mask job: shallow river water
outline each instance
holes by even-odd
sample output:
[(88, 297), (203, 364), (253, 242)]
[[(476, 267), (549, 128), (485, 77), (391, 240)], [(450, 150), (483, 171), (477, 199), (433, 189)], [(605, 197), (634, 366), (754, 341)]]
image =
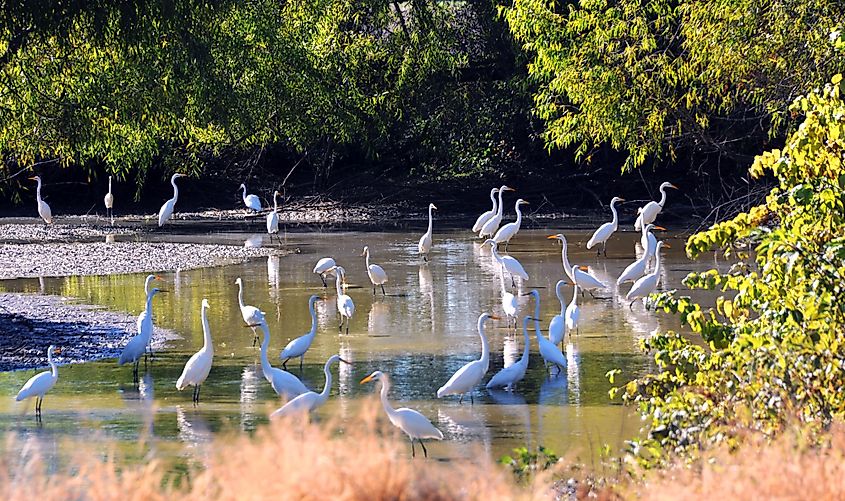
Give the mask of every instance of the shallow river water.
[[(436, 400), (435, 391), (463, 364), (479, 356), (480, 344), (475, 327), (479, 313), (486, 311), (501, 315), (499, 276), (489, 251), (464, 231), (436, 231), (431, 263), (421, 265), (415, 254), (419, 231), (403, 229), (389, 232), (329, 231), (286, 232), (283, 245), (298, 252), (237, 265), (161, 274), (168, 293), (154, 298), (155, 322), (183, 336), (158, 354), (136, 387), (132, 381), (131, 368), (109, 360), (59, 367), (59, 382), (44, 400), (43, 425), (36, 426), (31, 402), (14, 403), (14, 394), (35, 371), (0, 373), (0, 430), (17, 439), (0, 446), (38, 450), (54, 465), (70, 459), (76, 443), (116, 442), (125, 461), (158, 458), (176, 464), (201, 463), (215, 434), (256, 430), (281, 403), (261, 374), (258, 349), (252, 346), (252, 335), (238, 311), (236, 277), (245, 279), (245, 302), (266, 311), (271, 334), (270, 363), (280, 367), (279, 352), (289, 339), (309, 331), (308, 296), (318, 293), (318, 334), (305, 359), (302, 381), (317, 392), (323, 387), (323, 362), (335, 352), (354, 364), (334, 368), (335, 380), (330, 401), (315, 414), (317, 419), (340, 416), (343, 426), (355, 426), (356, 410), (376, 387), (357, 383), (376, 368), (393, 376), (392, 401), (418, 409), (445, 433), (445, 440), (428, 445), (430, 455), (443, 460), (482, 454), (497, 458), (516, 447), (544, 445), (559, 454), (591, 463), (605, 444), (616, 452), (643, 427), (635, 411), (610, 400), (605, 372), (619, 367), (624, 381), (653, 370), (650, 357), (637, 350), (638, 340), (659, 329), (678, 329), (677, 318), (623, 301), (629, 285), (615, 286), (615, 278), (633, 259), (637, 232), (616, 233), (604, 259), (585, 249), (586, 231), (566, 231), (571, 262), (590, 266), (594, 274), (611, 288), (581, 299), (581, 326), (577, 334), (564, 340), (568, 369), (555, 376), (544, 369), (533, 334), (529, 368), (525, 381), (512, 393), (477, 388), (473, 404), (450, 397)], [(15, 280), (0, 282), (0, 290), (56, 294), (112, 309), (137, 313), (143, 308), (143, 274)], [(508, 250), (523, 263), (531, 278), (520, 290), (539, 289), (543, 330), (560, 308), (553, 284), (563, 276), (559, 244), (544, 237), (560, 230), (522, 230)], [(210, 301), (210, 323), (215, 349), (214, 365), (196, 408), (191, 404), (191, 389), (179, 393), (174, 386), (186, 359), (202, 345), (199, 305), (204, 297)], [(311, 270), (318, 258), (331, 255), (346, 268), (356, 309), (348, 335), (338, 333), (333, 280), (326, 290)], [(522, 333), (510, 331), (503, 320), (488, 323), (492, 374), (521, 355)], [(683, 288), (681, 280), (690, 270), (712, 268), (713, 262), (690, 262), (683, 256), (683, 240), (669, 240), (673, 248), (664, 250), (663, 288)], [(360, 253), (369, 244), (372, 260), (388, 272), (387, 296), (373, 296)], [(184, 236), (183, 240), (244, 241), (252, 235), (231, 232)], [(522, 315), (534, 311), (532, 298), (519, 296)], [(297, 361), (287, 367), (300, 376)], [(572, 288), (565, 288), (565, 301), (571, 300)], [(265, 234), (252, 239), (269, 244)]]

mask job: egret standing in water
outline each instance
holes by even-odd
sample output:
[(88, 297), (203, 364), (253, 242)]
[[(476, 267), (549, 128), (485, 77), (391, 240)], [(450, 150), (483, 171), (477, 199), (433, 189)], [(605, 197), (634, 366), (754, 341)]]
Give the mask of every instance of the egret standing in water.
[(422, 440), (427, 439), (443, 440), (443, 435), (427, 418), (417, 411), (409, 408), (404, 408), (394, 409), (388, 401), (388, 395), (390, 384), (388, 376), (380, 371), (376, 371), (367, 377), (361, 380), (360, 385), (372, 381), (381, 381), (380, 398), (384, 409), (391, 423), (400, 429), (410, 438), (412, 446), (412, 457), (415, 457), (414, 440), (417, 440), (423, 448), (425, 457), (427, 458), (427, 450)]
[(498, 244), (504, 243), (506, 253), (509, 242), (518, 232), (521, 226), (522, 218), (522, 213), (519, 206), (528, 204), (530, 203), (520, 198), (515, 202), (515, 209), (517, 216), (516, 221), (505, 225), (500, 228), (492, 239)]
[(643, 252), (639, 259), (627, 266), (617, 279), (617, 286), (629, 281), (633, 282), (643, 276), (647, 271), (649, 263), (656, 248), (656, 239), (650, 231), (654, 228), (662, 228), (657, 227), (653, 224), (647, 224), (643, 229), (643, 234), (641, 238), (641, 246), (644, 240)]
[(618, 216), (615, 204), (624, 201), (624, 199), (617, 197), (613, 197), (610, 203), (610, 209), (612, 213), (612, 218), (611, 222), (605, 223), (596, 230), (588, 242), (586, 248), (589, 249), (596, 245), (601, 244), (601, 248), (597, 250), (597, 255), (604, 254), (606, 258), (606, 245), (608, 240), (618, 228)]
[(257, 212), (261, 211), (261, 203), (259, 198), (255, 195), (246, 193), (247, 190), (245, 184), (241, 184), (239, 188), (243, 190), (242, 198), (243, 202), (247, 209)]
[(481, 382), (489, 368), (489, 348), (484, 329), (484, 322), (488, 319), (499, 319), (487, 313), (482, 313), (479, 317), (477, 323), (477, 329), (481, 342), (481, 357), (466, 364), (457, 371), (453, 375), (436, 393), (437, 397), (441, 398), (448, 395), (460, 394), (459, 404), (461, 403), (465, 394), (469, 392), (471, 399), (471, 403), (475, 403), (471, 392), (473, 388)]
[(334, 259), (330, 257), (324, 257), (319, 260), (313, 269), (313, 273), (318, 275), (321, 279), (324, 288), (328, 287), (325, 279), (325, 275), (330, 271), (336, 267), (336, 263)]
[(255, 329), (264, 319), (263, 313), (256, 307), (244, 304), (243, 295), (243, 280), (239, 276), (234, 283), (238, 285), (238, 303), (242, 317), (247, 326), (251, 328), (254, 334), (253, 347), (255, 346), (258, 337)]
[(480, 215), (476, 221), (472, 228), (472, 232), (476, 233), (480, 231), (484, 224), (496, 215), (497, 211), (498, 203), (497, 205), (496, 195), (500, 188), (493, 188), (490, 193), (490, 198), (493, 204), (492, 209), (485, 212)]
[(490, 244), (494, 259), (511, 275), (512, 281), (512, 285), (515, 286), (514, 276), (518, 276), (523, 280), (528, 280), (529, 276), (519, 261), (514, 257), (507, 255), (501, 255), (498, 253), (497, 244), (494, 240), (488, 238), (482, 245), (482, 246)]
[(53, 344), (47, 350), (48, 362), (51, 370), (42, 372), (30, 378), (22, 387), (19, 391), (15, 399), (17, 401), (21, 401), (32, 397), (36, 397), (35, 412), (38, 419), (41, 417), (41, 406), (43, 402), (44, 395), (52, 389), (58, 379), (58, 370), (52, 357), (54, 353), (59, 355), (60, 351)]
[(542, 334), (539, 330), (535, 330), (535, 334), (538, 342), (539, 350), (540, 354), (544, 361), (544, 365), (548, 368), (550, 366), (556, 366), (559, 374), (566, 366), (566, 360), (560, 349)]
[(310, 391), (300, 394), (288, 402), (270, 415), (271, 419), (304, 412), (306, 413), (312, 411), (326, 403), (330, 394), (332, 382), (331, 366), (336, 363), (340, 363), (351, 364), (337, 355), (332, 355), (326, 362), (324, 366), (325, 382), (324, 387), (321, 393)]
[(376, 264), (371, 264), (369, 250), (368, 246), (364, 246), (362, 256), (365, 256), (365, 263), (368, 275), (373, 287), (373, 294), (375, 297), (376, 291), (376, 286), (380, 286), (384, 296), (387, 296), (383, 285), (388, 282), (388, 277), (383, 268)]
[(496, 233), (501, 223), (503, 215), (503, 199), (502, 199), (504, 191), (516, 191), (505, 184), (499, 189), (498, 198), (498, 207), (496, 212), (482, 227), (479, 233), (479, 237), (483, 238), (488, 237), (493, 237)]
[[(136, 332), (140, 333), (146, 320), (145, 319), (152, 313), (144, 309), (138, 316), (136, 322)], [(149, 293), (150, 289), (150, 285), (153, 280), (161, 280), (161, 277), (159, 275), (151, 274), (145, 278), (144, 293), (145, 298)], [(151, 356), (153, 354), (151, 344), (151, 337), (150, 339), (150, 343), (148, 343), (148, 348)]]
[(567, 241), (563, 234), (549, 235), (546, 239), (556, 239), (560, 241), (562, 246), (561, 257), (564, 270), (569, 279), (583, 289), (590, 292), (595, 289), (605, 288), (606, 286), (595, 277), (588, 272), (588, 268), (583, 266), (572, 266), (569, 261), (567, 250)]
[(300, 369), (302, 371), (304, 355), (310, 347), (313, 341), (317, 331), (317, 317), (315, 305), (319, 298), (317, 295), (310, 296), (308, 306), (311, 317), (311, 330), (304, 335), (290, 341), (280, 353), (280, 357), (283, 362), (283, 367), (286, 371), (286, 364), (289, 359), (299, 357), (300, 359)]
[(112, 178), (111, 174), (108, 178), (108, 191), (104, 198), (104, 204), (107, 210), (107, 217), (110, 218), (112, 226), (114, 222), (113, 213), (113, 208), (114, 198), (112, 192)]
[(661, 256), (660, 251), (662, 247), (671, 247), (662, 241), (657, 243), (655, 252), (656, 260), (655, 269), (650, 273), (642, 277), (636, 281), (625, 298), (630, 302), (629, 308), (632, 309), (634, 302), (639, 299), (645, 299), (652, 293), (656, 291), (660, 279), (661, 265)]
[(635, 230), (640, 231), (645, 224), (653, 223), (658, 215), (663, 209), (667, 199), (666, 188), (678, 189), (676, 186), (669, 182), (665, 182), (660, 185), (659, 190), (661, 194), (661, 198), (659, 202), (651, 201), (639, 210), (639, 215), (635, 222)]
[(178, 188), (175, 180), (181, 177), (185, 177), (185, 174), (176, 173), (172, 175), (170, 182), (173, 187), (173, 197), (163, 204), (159, 211), (158, 222), (158, 226), (161, 227), (172, 217), (176, 203), (178, 199)]
[(138, 368), (140, 359), (146, 352), (147, 345), (151, 342), (151, 338), (153, 333), (152, 310), (152, 299), (158, 292), (164, 292), (157, 288), (153, 288), (148, 293), (146, 299), (145, 315), (137, 334), (129, 340), (120, 355), (118, 361), (118, 365), (122, 365), (126, 363), (133, 363), (133, 381), (138, 381)]
[(346, 334), (349, 334), (349, 323), (355, 311), (355, 306), (351, 297), (343, 293), (342, 283), (345, 276), (345, 269), (336, 265), (333, 269), (336, 275), (337, 310), (341, 318), (339, 326), (339, 332), (343, 329), (344, 320), (346, 324)]
[(36, 193), (37, 209), (40, 217), (44, 220), (46, 224), (51, 224), (53, 221), (51, 210), (48, 204), (42, 200), (41, 195), (42, 180), (41, 180), (40, 176), (35, 176), (30, 178), (31, 180), (35, 180), (37, 183)]
[(522, 356), (518, 361), (509, 366), (502, 369), (490, 379), (486, 386), (488, 389), (500, 387), (506, 387), (509, 391), (513, 391), (513, 386), (524, 378), (528, 365), (530, 340), (528, 330), (528, 325), (533, 317), (525, 316), (523, 323), (523, 330), (524, 344)]
[(263, 336), (260, 353), (261, 366), (264, 377), (271, 385), (276, 394), (288, 398), (292, 398), (309, 391), (297, 377), (286, 371), (273, 367), (269, 362), (267, 354), (270, 340), (270, 333), (264, 318), (264, 314), (259, 311), (260, 320), (259, 325), (263, 332)]
[[(267, 215), (266, 220), (267, 230), (270, 235), (276, 234), (278, 237), (279, 229), (278, 204), (277, 199), (280, 194), (278, 191), (274, 191), (273, 196), (273, 201), (274, 203), (272, 212)], [(281, 238), (278, 239), (281, 245)]]
[(562, 290), (567, 283), (565, 280), (559, 280), (556, 284), (555, 289), (555, 293), (560, 305), (560, 313), (554, 316), (550, 322), (548, 339), (557, 347), (564, 339), (566, 326), (565, 316), (567, 308), (563, 295)]
[(570, 338), (571, 340), (572, 330), (577, 332), (580, 316), (580, 309), (577, 303), (578, 293), (578, 285), (573, 283), (573, 296), (571, 301), (567, 307), (564, 314), (566, 327), (570, 334)]
[(199, 401), (200, 391), (200, 387), (207, 378), (212, 366), (213, 358), (213, 345), (207, 316), (207, 312), (209, 305), (207, 299), (203, 299), (201, 306), (201, 318), (203, 333), (203, 345), (201, 349), (190, 357), (176, 383), (176, 388), (180, 391), (189, 386), (194, 386), (192, 400), (196, 405)]
[(418, 245), (418, 254), (423, 257), (424, 261), (428, 262), (428, 254), (430, 253), (432, 246), (433, 215), (432, 211), (438, 208), (432, 203), (430, 203), (428, 209), (428, 227), (427, 231), (420, 239)]

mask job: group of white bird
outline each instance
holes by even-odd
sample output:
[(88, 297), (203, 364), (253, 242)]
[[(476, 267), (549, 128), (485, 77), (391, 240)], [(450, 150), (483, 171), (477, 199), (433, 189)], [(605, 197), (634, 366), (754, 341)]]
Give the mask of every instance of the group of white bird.
[[(510, 390), (525, 377), (529, 354), (529, 323), (534, 322), (539, 351), (546, 367), (556, 367), (559, 372), (565, 368), (567, 360), (559, 348), (565, 336), (578, 328), (579, 312), (577, 301), (579, 289), (590, 291), (606, 287), (584, 267), (570, 264), (564, 234), (548, 236), (562, 243), (562, 261), (566, 278), (556, 282), (555, 292), (562, 310), (549, 322), (548, 337), (543, 335), (540, 326), (540, 293), (535, 289), (528, 292), (534, 299), (534, 314), (523, 318), (524, 347), (521, 359), (497, 372), (488, 382), (486, 388), (503, 387)], [(289, 342), (280, 353), (283, 370), (269, 364), (267, 352), (271, 339), (264, 312), (244, 303), (244, 285), (240, 276), (235, 282), (238, 286), (238, 303), (245, 325), (253, 329), (260, 328), (263, 335), (260, 351), (261, 366), (265, 378), (277, 394), (289, 400), (280, 408), (271, 414), (272, 418), (311, 411), (324, 404), (328, 399), (332, 383), (331, 367), (337, 363), (350, 363), (337, 355), (331, 356), (324, 365), (325, 383), (321, 393), (311, 391), (293, 374), (285, 370), (288, 360), (299, 358), (301, 370), (304, 357), (313, 342), (318, 326), (315, 304), (319, 296), (311, 295), (308, 304), (312, 322), (309, 332)], [(489, 192), (494, 207), (480, 216), (472, 228), (491, 248), (492, 257), (500, 267), (503, 309), (508, 317), (508, 325), (517, 318), (517, 299), (505, 285), (505, 272), (509, 273), (513, 287), (517, 278), (527, 282), (528, 274), (516, 258), (498, 252), (499, 245), (507, 246), (520, 230), (522, 219), (521, 206), (529, 203), (520, 198), (515, 202), (516, 221), (501, 226), (503, 215), (503, 193), (514, 189), (504, 185)], [(653, 224), (666, 202), (666, 188), (676, 188), (670, 182), (660, 185), (661, 198), (659, 202), (651, 202), (639, 209), (635, 228), (642, 232), (641, 243), (644, 253), (619, 276), (618, 283), (635, 282), (626, 297), (633, 302), (654, 292), (658, 285), (661, 263), (660, 252), (663, 242), (658, 242), (651, 231), (658, 227)], [(381, 381), (380, 396), (387, 418), (410, 438), (414, 455), (414, 440), (419, 441), (427, 458), (427, 451), (422, 439), (443, 439), (443, 434), (422, 414), (410, 408), (394, 409), (387, 398), (390, 384), (388, 375), (376, 370), (360, 382)], [(481, 383), (489, 370), (490, 352), (485, 330), (485, 321), (500, 318), (483, 312), (478, 318), (477, 330), (481, 343), (481, 356), (460, 368), (436, 392), (438, 399), (450, 395), (460, 395), (459, 403), (468, 394), (473, 402), (472, 391)], [(180, 390), (193, 385), (193, 402), (199, 403), (200, 388), (209, 375), (213, 359), (213, 347), (207, 315), (209, 302), (202, 299), (201, 318), (204, 341), (201, 349), (190, 357), (175, 385)], [(150, 274), (145, 280), (146, 306), (137, 321), (137, 334), (128, 341), (118, 360), (119, 364), (134, 363), (133, 375), (136, 380), (140, 359), (150, 353), (153, 328), (152, 299), (162, 290), (149, 287), (153, 281), (161, 278)], [(326, 275), (335, 274), (337, 308), (340, 320), (339, 331), (345, 324), (347, 335), (355, 307), (353, 300), (344, 291), (346, 271), (330, 257), (319, 259), (313, 270), (327, 287)], [(32, 377), (21, 389), (16, 400), (36, 397), (36, 415), (40, 417), (42, 398), (56, 383), (58, 372), (52, 357), (57, 350), (52, 345), (47, 353), (51, 370)], [(587, 243), (587, 249), (600, 245), (605, 254), (607, 241), (618, 228), (616, 204), (624, 200), (615, 196), (610, 204), (612, 220), (598, 228)], [(365, 246), (362, 253), (375, 296), (378, 286), (386, 296), (384, 285), (389, 280), (383, 268), (370, 262), (369, 248)], [(426, 262), (433, 246), (432, 232), (434, 203), (428, 206), (428, 229), (418, 242), (418, 253)], [(171, 180), (175, 196), (162, 207), (159, 220), (161, 226), (170, 216), (179, 193), (175, 181), (182, 174), (174, 174)], [(252, 210), (261, 211), (260, 200), (254, 195), (247, 195), (245, 186), (241, 185), (245, 205)], [(572, 299), (567, 305), (563, 296), (563, 286), (574, 285)], [(656, 258), (653, 272), (646, 273), (652, 256)], [(41, 214), (40, 181), (38, 177), (38, 201)]]

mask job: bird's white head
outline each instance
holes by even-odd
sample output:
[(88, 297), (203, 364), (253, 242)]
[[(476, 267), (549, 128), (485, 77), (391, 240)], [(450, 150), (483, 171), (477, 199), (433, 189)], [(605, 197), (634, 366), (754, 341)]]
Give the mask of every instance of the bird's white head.
[(538, 291), (536, 289), (532, 289), (532, 290), (526, 293), (520, 294), (523, 296), (532, 296), (536, 299), (539, 299), (540, 295)]
[(669, 182), (663, 182), (660, 187), (660, 189), (670, 188), (674, 189), (678, 189), (678, 187), (673, 184)]
[(317, 295), (311, 295), (309, 299), (309, 309), (313, 309), (315, 304), (319, 300), (319, 296)]
[(342, 358), (341, 358), (339, 354), (335, 354), (328, 359), (327, 364), (330, 365), (340, 362), (348, 365), (352, 365), (351, 362), (347, 361)]
[(274, 198), (279, 196), (282, 194), (277, 190), (275, 190), (273, 194)]
[(363, 249), (361, 256), (366, 256), (364, 255), (368, 254), (369, 250), (368, 246), (364, 246)]
[(37, 182), (40, 182), (41, 180), (40, 176), (34, 176), (29, 178), (31, 180), (33, 180)]
[(435, 205), (436, 204), (430, 203), (429, 205), (429, 209), (435, 210), (439, 210), (438, 209)]
[(620, 197), (613, 197), (610, 203), (611, 203), (611, 205), (619, 202), (623, 202), (626, 200)]
[(172, 180), (174, 180), (178, 178), (185, 177), (188, 175), (180, 173), (176, 173), (172, 175)]
[(203, 309), (210, 309), (209, 303), (207, 299), (204, 298), (201, 305)]
[(372, 373), (368, 376), (362, 379), (359, 384), (364, 384), (373, 381), (378, 381), (385, 377), (385, 374), (380, 371), (377, 370)]
[(504, 192), (505, 191), (516, 191), (515, 189), (508, 186), (507, 185), (503, 185), (500, 189), (500, 191)]
[(663, 241), (658, 241), (656, 249), (658, 250), (655, 252), (659, 252), (661, 248), (671, 248), (671, 245)]
[(551, 235), (547, 236), (547, 239), (553, 240), (554, 239), (564, 242), (566, 241), (565, 236), (562, 234), (554, 234), (556, 235)]
[(499, 190), (498, 186), (491, 189), (491, 196), (496, 194)]
[(486, 245), (490, 245), (492, 249), (497, 247), (497, 243), (492, 239), (488, 239), (484, 241), (481, 246), (483, 247)]
[(529, 203), (529, 202), (521, 198), (517, 200), (516, 205), (528, 205)]
[(150, 290), (150, 296), (154, 296), (156, 294), (165, 292), (167, 292), (163, 290), (158, 288), (154, 288)]
[(242, 183), (241, 185), (240, 183), (239, 190), (246, 190), (245, 184)]
[(48, 352), (51, 354), (55, 354), (57, 355), (61, 353), (61, 349), (57, 347), (54, 345), (50, 345), (48, 349)]
[(242, 285), (243, 282), (241, 277), (237, 277), (234, 283), (237, 285)]

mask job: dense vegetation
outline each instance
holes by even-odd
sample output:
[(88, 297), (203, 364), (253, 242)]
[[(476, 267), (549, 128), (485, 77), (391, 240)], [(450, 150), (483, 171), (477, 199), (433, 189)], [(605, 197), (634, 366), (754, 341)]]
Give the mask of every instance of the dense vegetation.
[(802, 91), (822, 83), (844, 59), (830, 44), (830, 33), (845, 16), (845, 6), (833, 0), (788, 0), (784, 2), (641, 0), (562, 2), (543, 0), (441, 2), (350, 0), (219, 2), (137, 0), (66, 2), (25, 0), (4, 3), (0, 18), (0, 153), (5, 177), (32, 165), (81, 167), (89, 178), (110, 171), (142, 188), (147, 176), (175, 170), (244, 178), (257, 166), (284, 181), (290, 172), (311, 179), (318, 190), (340, 171), (367, 168), (392, 175), (422, 174), (431, 179), (533, 174), (577, 168), (570, 147), (583, 160), (601, 159), (605, 176), (649, 162), (745, 168), (762, 141), (784, 138), (788, 103)]
[(678, 314), (697, 336), (691, 338), (671, 331), (643, 340), (643, 348), (653, 353), (661, 372), (629, 383), (622, 389), (625, 400), (636, 403), (650, 420), (651, 430), (648, 439), (634, 444), (637, 455), (646, 465), (665, 458), (666, 449), (681, 453), (695, 453), (701, 445), (717, 442), (736, 443), (738, 433), (750, 429), (773, 435), (795, 420), (807, 426), (804, 430), (820, 431), (845, 414), (845, 329), (845, 155), (845, 80), (837, 73), (830, 83), (794, 101), (789, 111), (805, 118), (782, 149), (775, 149), (758, 156), (751, 169), (752, 176), (774, 175), (778, 183), (761, 205), (691, 237), (687, 243), (687, 253), (694, 258), (711, 249), (718, 248), (738, 259), (725, 274), (714, 271), (690, 274), (683, 282), (691, 288), (717, 290), (726, 293), (708, 308), (669, 291), (655, 298), (659, 308)]

